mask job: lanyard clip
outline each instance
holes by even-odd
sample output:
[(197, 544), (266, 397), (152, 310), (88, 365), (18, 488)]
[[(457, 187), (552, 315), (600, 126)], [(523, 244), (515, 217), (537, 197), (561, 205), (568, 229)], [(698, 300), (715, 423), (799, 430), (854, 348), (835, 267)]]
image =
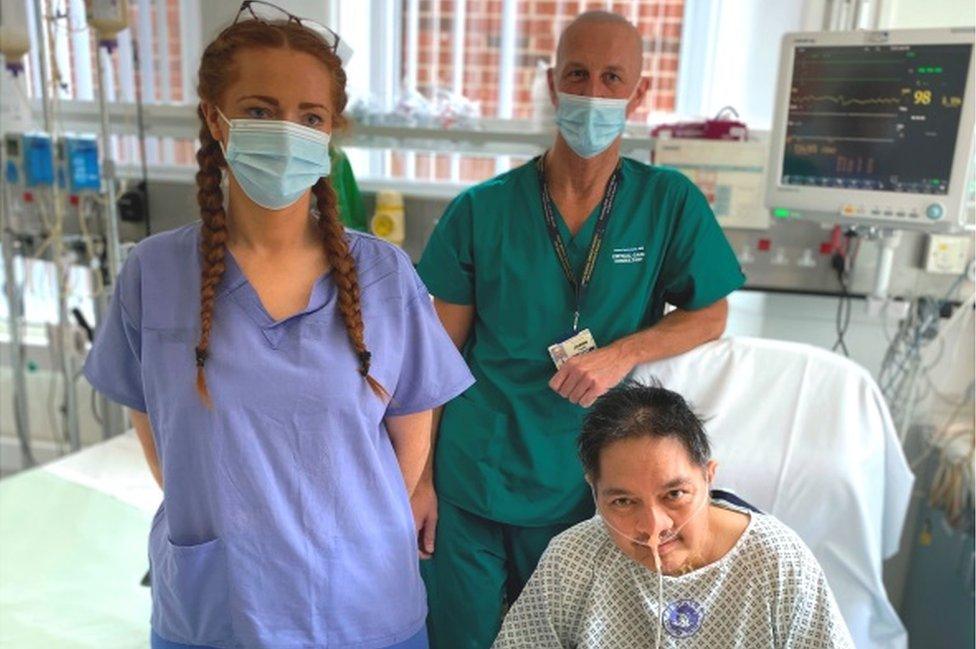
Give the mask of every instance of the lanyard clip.
[(577, 334), (578, 330), (579, 320), (580, 314), (579, 310), (574, 311), (573, 332)]

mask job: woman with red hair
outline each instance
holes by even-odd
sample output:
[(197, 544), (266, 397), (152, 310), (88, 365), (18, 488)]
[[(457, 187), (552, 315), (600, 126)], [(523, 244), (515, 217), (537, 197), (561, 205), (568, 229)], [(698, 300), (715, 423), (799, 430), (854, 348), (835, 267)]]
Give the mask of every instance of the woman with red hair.
[(236, 20), (205, 49), (199, 72), (200, 119), (197, 185), (201, 222), (148, 238), (133, 251), (120, 274), (112, 304), (84, 369), (95, 388), (132, 410), (133, 423), (165, 498), (150, 529), (153, 647), (425, 648), (426, 597), (418, 568), (416, 532), (409, 501), (428, 457), (432, 410), (465, 390), (474, 380), (433, 312), (428, 292), (401, 250), (374, 238), (342, 229), (330, 176), (328, 146), (332, 130), (341, 125), (346, 100), (341, 41), (331, 31), (261, 1), (244, 2)]

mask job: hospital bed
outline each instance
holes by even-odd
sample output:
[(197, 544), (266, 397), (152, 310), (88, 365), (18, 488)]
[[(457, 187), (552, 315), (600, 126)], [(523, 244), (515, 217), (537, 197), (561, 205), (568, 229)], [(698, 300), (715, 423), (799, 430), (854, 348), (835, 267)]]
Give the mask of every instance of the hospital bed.
[(879, 388), (866, 370), (845, 358), (822, 349), (795, 343), (749, 338), (724, 338), (682, 355), (636, 368), (631, 378), (644, 382), (655, 376), (666, 387), (684, 395), (705, 421), (718, 467), (714, 486), (731, 490), (761, 510), (774, 515), (795, 530), (819, 559), (858, 649), (897, 649), (907, 647), (907, 634), (887, 596), (882, 581), (882, 562), (897, 552), (914, 480)]
[(143, 649), (149, 645), (150, 592), (140, 583), (148, 568), (147, 541), (151, 519), (162, 498), (147, 469), (137, 440), (131, 432), (52, 463), (0, 481), (0, 648), (15, 649), (59, 648)]

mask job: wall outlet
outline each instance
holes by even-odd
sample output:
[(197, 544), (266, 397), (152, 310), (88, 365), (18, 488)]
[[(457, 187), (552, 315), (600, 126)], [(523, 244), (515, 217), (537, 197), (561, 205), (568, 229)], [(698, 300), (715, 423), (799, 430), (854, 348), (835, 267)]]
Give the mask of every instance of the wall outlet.
[(969, 238), (964, 236), (937, 235), (929, 234), (923, 267), (926, 272), (957, 275), (965, 272), (970, 256)]

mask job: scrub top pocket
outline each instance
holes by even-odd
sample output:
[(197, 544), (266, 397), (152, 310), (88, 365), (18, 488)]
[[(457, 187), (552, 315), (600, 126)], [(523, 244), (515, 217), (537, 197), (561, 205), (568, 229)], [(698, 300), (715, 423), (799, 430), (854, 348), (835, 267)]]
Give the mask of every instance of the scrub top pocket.
[(226, 557), (222, 540), (217, 538), (199, 544), (186, 546), (173, 544), (166, 535), (167, 525), (157, 525), (152, 531), (151, 556), (151, 572), (153, 607), (153, 627), (165, 638), (189, 644), (208, 645), (223, 643), (231, 632), (231, 627)]

